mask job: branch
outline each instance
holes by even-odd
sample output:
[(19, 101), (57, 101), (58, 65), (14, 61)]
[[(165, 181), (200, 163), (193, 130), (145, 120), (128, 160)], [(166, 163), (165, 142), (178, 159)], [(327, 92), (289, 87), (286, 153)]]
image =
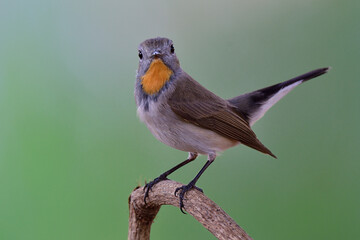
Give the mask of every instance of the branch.
[[(145, 206), (143, 187), (138, 187), (133, 191), (129, 197), (129, 209), (130, 213), (129, 218), (129, 223), (128, 240), (146, 240), (150, 239), (150, 229), (154, 219), (160, 209), (161, 205), (172, 205), (178, 208), (179, 204), (178, 197), (173, 196), (175, 189), (183, 185), (171, 180), (166, 180), (158, 183), (153, 187), (149, 194), (146, 205)], [(191, 215), (207, 229), (217, 238), (221, 240), (251, 240), (252, 238), (246, 234), (246, 232), (228, 215), (217, 205), (198, 190), (193, 189), (186, 193), (184, 203), (186, 211)]]

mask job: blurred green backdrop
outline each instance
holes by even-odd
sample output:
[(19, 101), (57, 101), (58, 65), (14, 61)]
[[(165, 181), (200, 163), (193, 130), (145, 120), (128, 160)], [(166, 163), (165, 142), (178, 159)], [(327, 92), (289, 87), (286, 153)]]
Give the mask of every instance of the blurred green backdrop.
[[(222, 154), (200, 179), (198, 186), (227, 212), (255, 239), (360, 239), (360, 160), (358, 152), (360, 127), (359, 67), (360, 57), (360, 2), (356, 0), (341, 0), (179, 1), (102, 1), (6, 0), (0, 2), (0, 240), (54, 239), (126, 239), (128, 214), (127, 198), (134, 187), (152, 179), (186, 158), (187, 154), (170, 148), (157, 141), (137, 118), (133, 94), (133, 89), (138, 61), (137, 45), (146, 38), (164, 36), (173, 39), (182, 67), (198, 81), (222, 97), (230, 97), (270, 85), (320, 67), (332, 66), (332, 70), (324, 76), (298, 87), (266, 114), (254, 127), (259, 138), (279, 157), (278, 161), (242, 146), (231, 149)], [(211, 234), (190, 216), (181, 214), (177, 208), (167, 206), (162, 208), (152, 228), (152, 239), (214, 239)], [(172, 175), (172, 179), (185, 183), (191, 180), (205, 162), (205, 156)]]

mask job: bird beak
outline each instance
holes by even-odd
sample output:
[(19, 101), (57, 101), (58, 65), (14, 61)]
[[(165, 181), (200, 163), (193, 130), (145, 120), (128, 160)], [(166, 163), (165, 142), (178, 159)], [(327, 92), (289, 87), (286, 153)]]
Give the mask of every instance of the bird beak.
[(161, 53), (160, 51), (154, 51), (152, 54), (153, 57), (156, 58), (160, 57)]

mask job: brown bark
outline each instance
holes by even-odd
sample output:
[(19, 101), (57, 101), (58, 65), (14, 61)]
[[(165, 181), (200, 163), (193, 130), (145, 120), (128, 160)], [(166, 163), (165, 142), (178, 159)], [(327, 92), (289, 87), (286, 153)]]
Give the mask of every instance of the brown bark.
[[(147, 204), (144, 203), (144, 194), (143, 187), (136, 188), (131, 194), (129, 198), (129, 209), (130, 213), (129, 218), (129, 223), (128, 240), (146, 240), (150, 239), (150, 229), (154, 219), (160, 209), (161, 205), (172, 205), (178, 207), (179, 205), (179, 198), (174, 196), (175, 189), (183, 185), (171, 180), (166, 180), (155, 185), (150, 192), (147, 200)], [(240, 226), (217, 205), (198, 190), (194, 189), (186, 193), (184, 201), (185, 210), (191, 215), (216, 237), (221, 240), (237, 239), (238, 240), (248, 240), (252, 239)]]

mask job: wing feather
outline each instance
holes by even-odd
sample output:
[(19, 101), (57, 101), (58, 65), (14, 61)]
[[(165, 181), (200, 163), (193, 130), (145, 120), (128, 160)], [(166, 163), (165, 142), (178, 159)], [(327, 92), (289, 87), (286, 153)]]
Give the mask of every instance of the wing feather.
[(275, 157), (276, 156), (259, 141), (247, 122), (237, 113), (233, 109), (226, 100), (222, 99), (203, 87), (188, 75), (184, 73), (184, 75), (179, 77), (177, 84), (176, 89), (170, 97), (168, 102), (172, 110), (185, 121), (195, 124), (203, 128), (211, 130), (225, 137), (239, 141), (241, 143), (257, 150)]

